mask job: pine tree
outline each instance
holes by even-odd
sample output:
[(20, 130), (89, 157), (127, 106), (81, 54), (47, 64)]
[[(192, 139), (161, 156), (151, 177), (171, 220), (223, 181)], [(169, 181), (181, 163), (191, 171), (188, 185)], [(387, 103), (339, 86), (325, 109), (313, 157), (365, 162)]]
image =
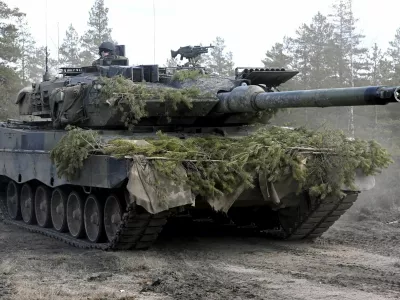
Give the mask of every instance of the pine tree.
[(19, 18), (18, 22), (19, 34), (17, 41), (19, 48), (20, 57), (17, 62), (19, 76), (20, 76), (24, 85), (33, 80), (32, 75), (31, 77), (29, 66), (32, 60), (35, 60), (36, 48), (36, 43), (31, 34), (29, 28), (29, 26), (25, 18)]
[[(358, 85), (362, 79), (361, 73), (366, 69), (366, 61), (365, 56), (367, 55), (368, 49), (360, 46), (362, 41), (365, 36), (357, 33), (355, 25), (358, 20), (354, 18), (352, 7), (352, 0), (336, 0), (336, 2), (333, 6), (334, 12), (331, 16), (335, 29), (335, 41), (336, 49), (334, 57), (335, 57), (335, 67), (337, 74), (337, 87), (354, 86)], [(352, 105), (348, 108), (349, 114), (348, 129), (354, 137), (354, 111)]]
[(202, 58), (205, 62), (207, 68), (213, 73), (220, 75), (230, 76), (234, 75), (234, 67), (233, 56), (232, 52), (225, 52), (226, 45), (224, 39), (220, 37), (216, 37), (215, 41), (211, 44), (214, 46), (208, 54), (209, 55), (203, 55)]
[(178, 62), (177, 58), (171, 58), (167, 59), (165, 66), (168, 67), (176, 67), (178, 66)]
[(367, 48), (361, 46), (362, 39), (366, 36), (356, 33), (356, 24), (359, 19), (355, 19), (352, 9), (352, 0), (336, 0), (336, 2), (333, 6), (334, 12), (331, 16), (335, 32), (334, 34), (335, 38), (335, 63), (334, 67), (336, 72), (337, 82), (337, 87), (350, 86), (354, 86), (357, 82), (359, 72), (366, 69), (365, 58), (368, 52)]
[(297, 77), (298, 85), (297, 89), (309, 89), (310, 87), (311, 64), (309, 52), (311, 51), (312, 46), (310, 38), (307, 34), (307, 25), (303, 24), (296, 32), (296, 37), (291, 39), (290, 40), (293, 56), (293, 64), (299, 72)]
[[(34, 54), (30, 57), (28, 57), (27, 64), (27, 69), (30, 79), (35, 82), (42, 81), (44, 74), (46, 70), (46, 47), (41, 46), (36, 48), (35, 49)], [(48, 71), (53, 78), (57, 73), (57, 60), (52, 58), (50, 53), (48, 51)]]
[(400, 82), (400, 28), (398, 28), (396, 32), (393, 40), (389, 42), (389, 47), (387, 51), (387, 54), (390, 60), (391, 64), (390, 71), (391, 69), (390, 79), (390, 83), (398, 85)]
[(388, 84), (388, 76), (390, 73), (390, 63), (387, 59), (381, 48), (375, 43), (373, 47), (370, 48), (367, 58), (368, 71), (366, 73), (366, 78), (367, 82), (363, 85), (369, 85), (367, 84), (376, 85), (384, 85)]
[[(378, 46), (375, 42), (375, 44), (370, 50), (367, 59), (367, 63), (369, 67), (368, 71), (365, 78), (366, 80), (366, 84), (364, 85), (380, 85), (382, 82), (382, 80), (381, 65), (384, 60), (384, 57), (382, 51)], [(378, 121), (378, 106), (375, 106), (374, 119), (375, 126), (375, 130), (376, 132)]]
[(0, 95), (1, 93), (0, 102), (0, 118), (2, 119), (13, 116), (17, 114), (17, 108), (14, 102), (15, 98), (15, 94), (22, 86), (20, 78), (14, 67), (20, 57), (20, 49), (18, 45), (18, 41), (19, 33), (17, 25), (18, 19), (23, 17), (25, 14), (21, 12), (18, 8), (10, 8), (7, 4), (0, 0)]
[(299, 71), (299, 83), (301, 89), (311, 89), (328, 87), (332, 85), (332, 69), (330, 66), (332, 58), (332, 47), (334, 43), (333, 36), (333, 26), (328, 22), (327, 18), (319, 12), (312, 18), (311, 24), (302, 24), (296, 32), (296, 37), (289, 39), (291, 45), (290, 46), (293, 58), (293, 64)]
[(108, 13), (109, 9), (104, 6), (104, 0), (95, 0), (95, 2), (91, 9), (89, 13), (89, 19), (88, 24), (89, 28), (84, 34), (81, 38), (82, 50), (81, 56), (83, 61), (83, 65), (91, 65), (92, 61), (95, 60), (98, 55), (98, 48), (101, 43), (105, 41), (113, 42), (111, 35), (112, 29), (108, 27)]
[(333, 37), (333, 25), (328, 21), (327, 17), (318, 12), (313, 18), (310, 25), (304, 27), (303, 36), (308, 36), (308, 41), (311, 45), (310, 49), (308, 49), (310, 58), (309, 61), (310, 64), (309, 85), (311, 89), (327, 88), (333, 85), (332, 79), (333, 71), (331, 67), (332, 63), (332, 55), (334, 42)]
[(15, 24), (17, 23), (18, 19), (23, 17), (26, 15), (24, 13), (20, 12), (18, 8), (10, 9), (7, 4), (0, 0), (0, 63), (4, 65), (8, 65), (10, 63), (16, 63), (20, 55), (20, 50), (18, 46), (18, 38), (19, 32), (17, 27)]
[[(293, 57), (291, 41), (293, 40), (287, 37), (284, 37), (282, 44), (278, 42), (273, 45), (270, 50), (267, 51), (263, 60), (261, 60), (265, 68), (275, 68), (296, 69), (293, 64), (294, 60)], [(296, 84), (298, 77), (294, 77), (289, 81), (283, 84), (278, 89), (284, 91), (287, 90), (292, 90), (300, 87)]]
[(80, 47), (79, 38), (78, 34), (71, 23), (69, 26), (62, 44), (60, 48), (60, 62), (63, 67), (74, 67), (81, 66), (82, 62), (80, 55)]
[(273, 45), (271, 49), (266, 52), (265, 57), (261, 62), (263, 63), (265, 68), (289, 68), (293, 61), (293, 59), (290, 54), (289, 51), (288, 38), (284, 36), (283, 44), (278, 42)]
[[(36, 45), (36, 42), (30, 33), (29, 26), (25, 18), (20, 18), (18, 21), (19, 35), (17, 39), (17, 43), (19, 48), (20, 57), (18, 58), (17, 65), (18, 74), (20, 77), (24, 86), (30, 82), (34, 82), (41, 81), (42, 77), (45, 72), (45, 67), (46, 63), (45, 58), (45, 47)], [(52, 75), (56, 74), (57, 61), (51, 58), (49, 53), (48, 62), (49, 73)]]
[[(332, 24), (328, 21), (327, 17), (318, 12), (312, 19), (310, 24), (302, 24), (296, 32), (296, 37), (290, 40), (290, 47), (293, 54), (293, 64), (300, 72), (298, 77), (296, 89), (314, 89), (327, 88), (331, 87), (333, 83), (332, 57), (332, 52), (334, 41), (333, 37), (334, 29)], [(312, 108), (304, 108), (305, 122), (309, 123), (309, 115), (319, 119), (322, 117), (322, 122), (327, 122), (326, 114), (321, 115), (321, 110)], [(333, 112), (336, 109), (326, 109), (325, 111)], [(336, 118), (332, 118), (329, 122), (336, 122)]]
[(15, 96), (18, 90), (23, 87), (20, 83), (20, 78), (17, 73), (11, 68), (7, 67), (3, 65), (0, 65), (0, 95), (1, 93), (0, 102), (0, 120), (4, 120), (4, 119), (9, 117), (16, 116), (18, 112), (18, 108), (15, 104)]

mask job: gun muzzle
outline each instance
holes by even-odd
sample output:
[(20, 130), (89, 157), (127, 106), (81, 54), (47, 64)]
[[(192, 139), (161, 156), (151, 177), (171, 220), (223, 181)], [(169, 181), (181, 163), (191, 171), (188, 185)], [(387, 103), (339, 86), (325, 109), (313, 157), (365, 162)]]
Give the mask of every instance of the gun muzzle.
[(397, 87), (394, 92), (394, 97), (396, 100), (396, 101), (400, 102), (400, 87)]

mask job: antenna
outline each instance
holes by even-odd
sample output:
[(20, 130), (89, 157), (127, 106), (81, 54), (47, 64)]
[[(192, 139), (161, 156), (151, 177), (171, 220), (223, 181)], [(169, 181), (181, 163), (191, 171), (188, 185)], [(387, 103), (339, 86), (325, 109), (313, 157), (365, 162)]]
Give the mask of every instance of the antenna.
[(60, 44), (59, 37), (59, 21), (57, 24), (57, 31), (58, 29), (57, 36), (58, 39), (57, 44), (57, 70), (59, 69), (59, 65), (60, 55), (59, 51), (60, 49), (59, 42)]
[(153, 36), (154, 42), (153, 40), (154, 46), (153, 55), (154, 63), (154, 65), (156, 61), (155, 57), (156, 49), (156, 27), (155, 10), (155, 0), (153, 0), (153, 15), (154, 27), (154, 31)]
[(46, 45), (45, 61), (46, 66), (45, 67), (45, 72), (48, 73), (48, 54), (47, 47)]
[(48, 71), (48, 56), (47, 45), (45, 48), (46, 53), (45, 51), (45, 72), (43, 76), (43, 81), (49, 81), (50, 79), (50, 75)]
[(47, 39), (47, 0), (45, 2), (45, 34), (46, 34), (45, 38), (46, 42), (45, 51), (45, 72), (43, 76), (43, 81), (49, 81), (50, 79), (50, 75), (48, 72), (48, 53), (47, 48), (48, 50)]
[(47, 24), (48, 17), (47, 16), (47, 0), (45, 2), (45, 35), (46, 51), (47, 54), (47, 36), (48, 38), (47, 27), (48, 27)]

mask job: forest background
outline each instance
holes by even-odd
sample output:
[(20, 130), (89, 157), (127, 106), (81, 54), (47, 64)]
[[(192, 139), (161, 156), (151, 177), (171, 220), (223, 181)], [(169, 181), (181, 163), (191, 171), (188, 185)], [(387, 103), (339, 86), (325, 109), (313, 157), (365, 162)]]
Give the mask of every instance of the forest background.
[[(303, 23), (296, 31), (295, 35), (282, 37), (282, 40), (276, 42), (271, 49), (266, 49), (265, 56), (260, 58), (260, 67), (281, 67), (298, 70), (299, 74), (289, 82), (281, 86), (280, 90), (294, 90), (382, 85), (400, 85), (400, 26), (386, 46), (375, 44), (370, 48), (362, 47), (365, 37), (356, 25), (358, 21), (352, 9), (352, 0), (332, 0), (331, 11), (326, 15), (318, 13), (308, 22)], [(350, 136), (377, 140), (393, 154), (395, 163), (376, 180), (380, 188), (369, 194), (370, 200), (386, 203), (400, 203), (395, 196), (400, 189), (399, 181), (400, 153), (400, 136), (396, 133), (400, 125), (400, 105), (390, 104), (385, 106), (286, 109), (277, 114), (271, 122), (276, 125), (301, 126), (315, 129), (334, 128), (342, 130)], [(16, 7), (10, 7), (0, 0), (0, 94), (0, 120), (16, 116), (17, 108), (14, 102), (17, 91), (31, 82), (41, 80), (45, 70), (46, 47), (37, 43), (33, 37), (25, 13)], [(49, 53), (49, 70), (52, 75), (56, 75), (59, 67), (89, 65), (98, 57), (98, 45), (105, 40), (116, 42), (112, 35), (112, 28), (108, 19), (108, 9), (102, 0), (95, 0), (88, 14), (87, 30), (80, 37), (72, 24), (65, 33), (57, 53)], [(201, 62), (210, 72), (224, 76), (234, 76), (234, 54), (227, 49), (223, 37), (217, 36), (212, 43), (215, 47), (202, 57)], [(180, 62), (176, 59), (168, 59), (164, 66), (175, 66)]]

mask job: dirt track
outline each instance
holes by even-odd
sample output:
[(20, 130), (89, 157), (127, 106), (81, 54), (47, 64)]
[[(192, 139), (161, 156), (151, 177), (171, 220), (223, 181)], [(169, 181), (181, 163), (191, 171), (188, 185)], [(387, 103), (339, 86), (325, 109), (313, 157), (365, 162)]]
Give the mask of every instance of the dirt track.
[(0, 299), (200, 299), (396, 299), (400, 298), (400, 228), (370, 219), (354, 222), (345, 217), (315, 243), (300, 243), (276, 241), (254, 236), (246, 237), (221, 230), (212, 233), (197, 231), (194, 238), (184, 234), (164, 235), (151, 250), (136, 252), (106, 252), (75, 249), (60, 242), (5, 225), (0, 222)]

